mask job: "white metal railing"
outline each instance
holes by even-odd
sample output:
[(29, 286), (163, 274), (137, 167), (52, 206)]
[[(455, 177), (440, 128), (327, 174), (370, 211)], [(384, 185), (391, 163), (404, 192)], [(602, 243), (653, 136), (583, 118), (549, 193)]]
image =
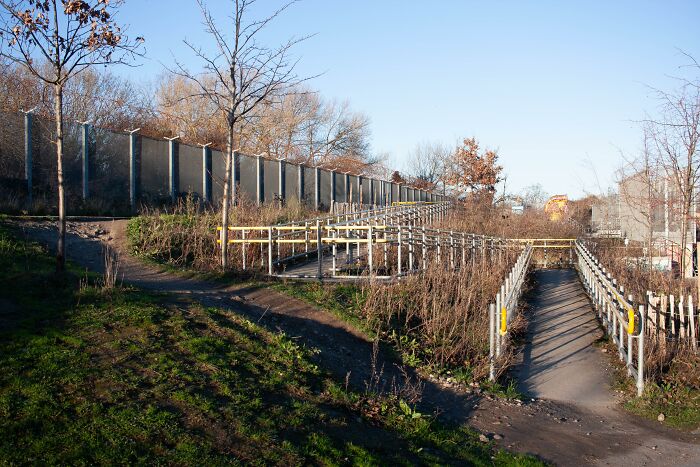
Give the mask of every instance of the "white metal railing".
[[(242, 259), (242, 270), (257, 268), (247, 256), (252, 256), (251, 247), (259, 244), (259, 253), (260, 267), (265, 269), (272, 276), (280, 266), (294, 261), (307, 260), (315, 255), (321, 259), (325, 250), (329, 250), (332, 241), (328, 240), (329, 236), (322, 234), (335, 225), (367, 225), (371, 223), (377, 224), (379, 220), (389, 219), (394, 222), (406, 222), (416, 225), (435, 222), (444, 218), (450, 206), (450, 202), (432, 203), (423, 203), (405, 204), (325, 216), (280, 224), (261, 226), (229, 226), (229, 243), (239, 245)], [(318, 243), (325, 245), (319, 252)]]
[(526, 244), (511, 270), (502, 284), (494, 302), (489, 305), (489, 356), (490, 366), (489, 377), (491, 381), (495, 381), (496, 375), (496, 363), (508, 345), (508, 334), (510, 325), (516, 314), (522, 293), (524, 281), (529, 269), (533, 248), (532, 244)]
[[(354, 279), (361, 277), (384, 279), (393, 278), (426, 269), (433, 260), (456, 270), (469, 261), (473, 263), (477, 259), (503, 259), (505, 250), (520, 250), (521, 246), (517, 241), (429, 227), (445, 218), (452, 204), (446, 202), (436, 203), (419, 202), (415, 203), (401, 203), (393, 206), (268, 226), (230, 226), (229, 243), (240, 245), (243, 269), (262, 269), (272, 276)], [(309, 268), (309, 261), (315, 257), (317, 267)], [(257, 259), (254, 265), (251, 260), (252, 252)], [(251, 249), (259, 247), (259, 254)], [(299, 269), (299, 263), (307, 265)]]
[(581, 242), (577, 240), (576, 245), (578, 271), (585, 288), (593, 303), (597, 315), (607, 333), (618, 347), (620, 359), (624, 361), (629, 375), (635, 379), (638, 393), (641, 397), (644, 387), (644, 341), (645, 309), (644, 305), (640, 305), (635, 309), (632, 295), (625, 297), (624, 288), (618, 284)]

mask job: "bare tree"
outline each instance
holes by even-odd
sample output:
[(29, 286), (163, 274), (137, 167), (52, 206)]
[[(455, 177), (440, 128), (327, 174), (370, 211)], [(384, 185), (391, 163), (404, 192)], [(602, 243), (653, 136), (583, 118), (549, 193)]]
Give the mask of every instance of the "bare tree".
[(65, 269), (65, 199), (63, 174), (64, 104), (63, 100), (66, 84), (75, 76), (95, 65), (104, 65), (130, 62), (139, 51), (143, 38), (129, 40), (112, 16), (124, 2), (118, 1), (109, 2), (102, 0), (0, 0), (0, 55), (25, 69), (32, 75), (53, 88), (53, 101), (55, 124), (55, 138), (57, 166), (58, 204), (59, 227), (57, 247), (57, 272)]
[(409, 170), (419, 188), (423, 188), (431, 190), (436, 189), (441, 182), (443, 186), (443, 195), (445, 191), (446, 179), (446, 172), (451, 153), (451, 149), (440, 143), (432, 143), (427, 142), (417, 144), (415, 148), (409, 153)]
[(697, 200), (696, 195), (700, 180), (700, 156), (699, 152), (700, 138), (700, 90), (699, 81), (685, 80), (677, 90), (670, 92), (658, 90), (657, 95), (660, 101), (660, 118), (647, 120), (650, 135), (659, 161), (668, 178), (673, 190), (677, 194), (672, 201), (680, 221), (680, 271), (683, 276), (687, 268), (688, 256), (686, 252), (690, 222), (694, 217), (694, 207)]
[(537, 209), (542, 209), (549, 198), (549, 194), (545, 192), (541, 184), (537, 183), (537, 184), (530, 185), (522, 189), (519, 196), (524, 206)]
[(222, 214), (221, 249), (221, 264), (224, 271), (228, 266), (228, 231), (233, 179), (233, 153), (240, 145), (240, 135), (242, 128), (256, 116), (255, 112), (265, 105), (277, 100), (302, 81), (295, 73), (296, 62), (289, 57), (292, 47), (308, 37), (292, 38), (275, 48), (266, 47), (258, 39), (267, 26), (294, 2), (286, 3), (269, 16), (259, 20), (249, 20), (249, 9), (257, 0), (232, 0), (233, 11), (231, 18), (233, 25), (221, 28), (203, 0), (197, 0), (202, 15), (205, 31), (213, 40), (216, 52), (210, 55), (201, 47), (187, 40), (185, 44), (203, 63), (203, 72), (196, 74), (191, 72), (180, 62), (176, 62), (176, 68), (173, 72), (195, 83), (199, 90), (190, 97), (205, 97), (210, 101), (226, 124), (227, 134), (224, 190)]

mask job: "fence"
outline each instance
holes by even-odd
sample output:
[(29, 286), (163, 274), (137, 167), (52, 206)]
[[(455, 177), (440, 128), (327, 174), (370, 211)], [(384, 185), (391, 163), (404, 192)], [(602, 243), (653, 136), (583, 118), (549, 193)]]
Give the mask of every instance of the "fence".
[(646, 321), (645, 309), (644, 305), (639, 305), (638, 310), (635, 309), (632, 296), (625, 297), (624, 288), (618, 284), (581, 242), (576, 241), (576, 248), (578, 259), (578, 271), (585, 288), (592, 301), (598, 317), (607, 333), (618, 347), (620, 359), (624, 361), (629, 375), (636, 380), (638, 396), (642, 394), (644, 387), (644, 329)]
[[(449, 203), (420, 203), (401, 203), (389, 207), (358, 211), (272, 226), (231, 226), (229, 241), (242, 256), (244, 268), (265, 270), (267, 274), (281, 277), (354, 279), (370, 277), (374, 279), (392, 279), (426, 269), (432, 263), (443, 264), (446, 268), (457, 269), (469, 262), (503, 259), (507, 251), (520, 249), (519, 242), (498, 238), (433, 228), (429, 226), (443, 219), (451, 208)], [(253, 257), (258, 260), (254, 263), (249, 260)]]
[[(87, 124), (67, 124), (65, 130), (65, 180), (70, 209), (76, 202), (102, 204), (133, 211), (143, 204), (160, 204), (173, 202), (187, 193), (207, 203), (218, 204), (223, 197), (223, 182), (225, 178), (225, 155), (207, 145), (193, 146), (183, 144), (174, 139), (159, 140), (140, 135), (137, 130), (117, 133)], [(296, 199), (322, 211), (328, 211), (334, 203), (352, 203), (387, 206), (395, 202), (439, 202), (445, 199), (442, 195), (391, 182), (278, 160), (271, 160), (261, 156), (249, 156), (235, 152), (234, 159), (232, 192), (235, 199), (247, 198), (258, 203)], [(56, 182), (55, 149), (51, 141), (53, 133), (50, 122), (29, 112), (25, 114), (3, 113), (0, 118), (4, 125), (0, 135), (0, 185), (21, 193), (30, 207), (36, 197), (54, 198)]]
[(576, 240), (575, 238), (540, 238), (536, 239), (517, 239), (524, 244), (529, 244), (533, 249), (531, 262), (546, 269), (550, 267), (570, 267), (574, 265), (573, 256), (573, 252)]
[(508, 336), (509, 326), (517, 312), (525, 278), (528, 272), (532, 257), (533, 247), (530, 243), (526, 243), (516, 262), (501, 286), (499, 291), (496, 295), (494, 302), (489, 305), (489, 358), (490, 364), (489, 379), (494, 382), (496, 378), (496, 365), (498, 360), (507, 347), (509, 342)]
[(690, 294), (686, 296), (682, 294), (677, 296), (678, 301), (674, 295), (656, 294), (647, 290), (647, 310), (645, 330), (648, 338), (659, 345), (662, 352), (666, 351), (669, 344), (688, 346), (694, 350), (698, 351), (698, 336), (697, 319), (698, 313), (693, 303), (693, 298)]

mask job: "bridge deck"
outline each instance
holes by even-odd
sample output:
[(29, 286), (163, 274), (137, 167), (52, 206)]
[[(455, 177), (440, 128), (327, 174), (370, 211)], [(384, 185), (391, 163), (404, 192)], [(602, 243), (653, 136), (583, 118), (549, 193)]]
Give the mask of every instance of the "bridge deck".
[(594, 312), (575, 271), (571, 269), (551, 269), (534, 271), (535, 287), (530, 301), (529, 320), (526, 341), (521, 360), (515, 369), (520, 391), (535, 397), (575, 403), (580, 406), (596, 407), (609, 406), (615, 403), (609, 386), (610, 380), (601, 351), (592, 344), (604, 334), (598, 325)]
[[(282, 275), (301, 277), (317, 277), (318, 271), (318, 260), (314, 255), (310, 260), (287, 266), (281, 274)], [(326, 251), (323, 257), (322, 272), (325, 278), (332, 275), (332, 256), (330, 251)], [(336, 264), (339, 269), (346, 266), (348, 256), (344, 246), (337, 248), (336, 259)], [(353, 258), (357, 258), (358, 251), (356, 247), (352, 247)]]

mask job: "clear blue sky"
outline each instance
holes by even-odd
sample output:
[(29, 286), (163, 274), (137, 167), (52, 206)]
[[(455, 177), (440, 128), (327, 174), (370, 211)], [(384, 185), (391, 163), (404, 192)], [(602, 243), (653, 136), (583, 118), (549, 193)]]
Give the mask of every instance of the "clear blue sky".
[[(567, 193), (571, 196), (600, 191), (593, 178), (593, 166), (603, 189), (612, 183), (614, 170), (621, 165), (620, 150), (632, 155), (639, 146), (640, 130), (634, 121), (655, 110), (655, 101), (645, 84), (668, 89), (673, 83), (669, 75), (680, 74), (678, 67), (688, 62), (676, 49), (680, 48), (700, 58), (700, 1), (362, 1), (302, 0), (271, 25), (264, 39), (272, 46), (294, 35), (317, 34), (297, 47), (300, 75), (324, 74), (310, 84), (328, 98), (348, 99), (354, 109), (368, 114), (372, 123), (372, 150), (391, 153), (393, 166), (404, 169), (408, 152), (420, 141), (440, 141), (453, 144), (460, 138), (474, 136), (485, 145), (499, 150), (511, 192), (538, 182), (550, 193)], [(146, 80), (162, 71), (161, 62), (172, 64), (172, 54), (197, 67), (181, 43), (185, 37), (207, 48), (211, 43), (201, 30), (199, 14), (194, 0), (129, 0), (120, 15), (132, 34), (145, 36), (149, 60), (139, 69), (123, 71)], [(221, 15), (222, 25), (226, 24), (230, 0), (208, 0), (212, 10)], [(261, 17), (282, 3), (275, 0), (259, 0), (253, 13)]]

